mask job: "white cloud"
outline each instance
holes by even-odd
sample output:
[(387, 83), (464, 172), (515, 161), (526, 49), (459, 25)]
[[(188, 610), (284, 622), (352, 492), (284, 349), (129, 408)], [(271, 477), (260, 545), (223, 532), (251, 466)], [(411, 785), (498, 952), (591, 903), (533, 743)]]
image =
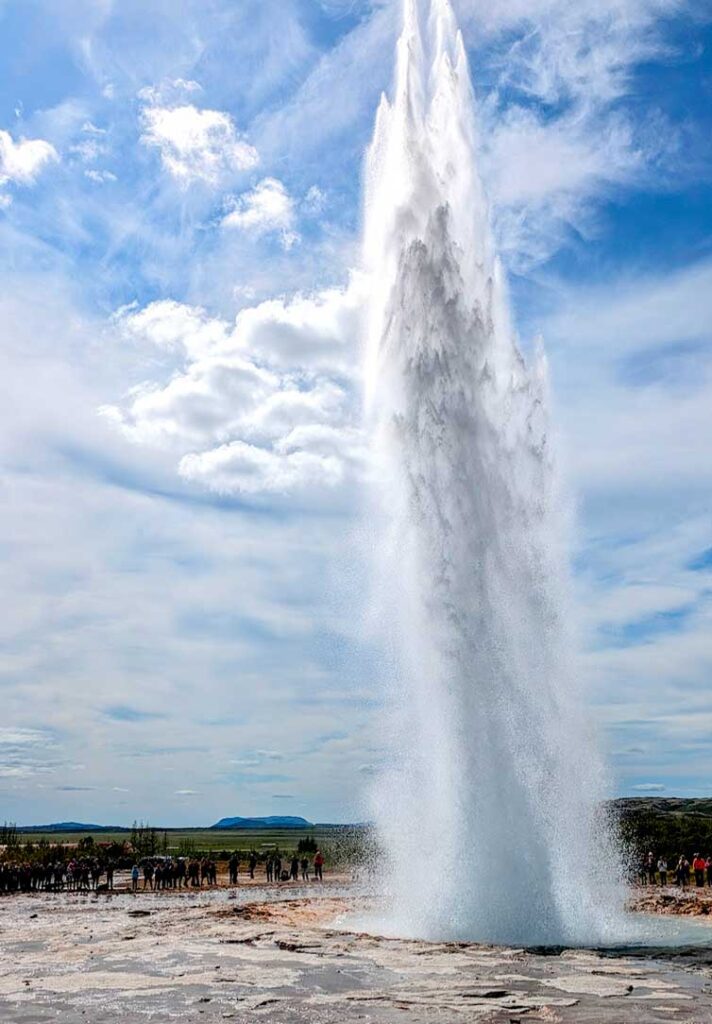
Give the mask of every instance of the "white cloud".
[(156, 86), (147, 86), (140, 90), (138, 94), (139, 99), (152, 106), (177, 105), (177, 101), (203, 91), (202, 87), (197, 81), (180, 78), (166, 79)]
[(101, 171), (92, 169), (88, 170), (85, 170), (84, 174), (87, 179), (97, 184), (104, 184), (116, 182), (118, 179), (116, 175), (112, 172), (107, 170)]
[(220, 493), (254, 494), (333, 489), (353, 477), (364, 459), (364, 444), (359, 425), (359, 409), (354, 369), (359, 319), (358, 283), (345, 291), (332, 289), (312, 297), (298, 296), (290, 302), (274, 300), (240, 312), (233, 327), (201, 309), (170, 301), (119, 311), (115, 319), (124, 335), (135, 342), (142, 340), (185, 362), (164, 385), (150, 381), (133, 389), (124, 406), (104, 408), (103, 413), (135, 443), (167, 447), (178, 454), (180, 476)]
[(299, 451), (284, 455), (240, 441), (197, 455), (186, 455), (180, 462), (180, 473), (185, 479), (205, 485), (218, 493), (258, 494), (263, 493), (286, 493), (296, 489), (332, 487), (341, 483), (344, 475), (343, 463), (338, 458), (315, 455), (305, 451)]
[(281, 236), (284, 247), (289, 250), (299, 237), (294, 231), (295, 213), (293, 200), (282, 182), (274, 178), (265, 178), (250, 191), (238, 197), (235, 207), (222, 221), (223, 227), (242, 230), (257, 236), (274, 232), (278, 232)]
[(257, 150), (238, 134), (230, 114), (214, 110), (197, 108), (191, 104), (173, 107), (147, 106), (142, 112), (143, 133), (141, 137), (143, 144), (159, 149), (164, 168), (175, 178), (185, 185), (198, 180), (215, 186), (223, 177), (255, 167), (259, 161)]
[(46, 164), (59, 161), (59, 155), (52, 144), (41, 139), (21, 139), (16, 143), (8, 132), (0, 129), (0, 186), (11, 182), (23, 185), (32, 185)]
[(227, 350), (229, 333), (228, 326), (225, 322), (209, 316), (204, 309), (170, 300), (159, 300), (138, 311), (134, 305), (119, 310), (114, 319), (123, 333), (128, 337), (151, 344), (162, 349), (184, 352), (190, 357), (196, 359), (214, 352)]

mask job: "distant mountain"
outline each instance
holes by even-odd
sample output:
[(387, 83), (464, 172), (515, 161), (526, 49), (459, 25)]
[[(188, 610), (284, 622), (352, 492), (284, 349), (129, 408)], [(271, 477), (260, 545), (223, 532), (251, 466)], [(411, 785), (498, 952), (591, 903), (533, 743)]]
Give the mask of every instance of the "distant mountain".
[(83, 832), (88, 833), (95, 832), (99, 833), (106, 832), (129, 832), (131, 829), (115, 826), (105, 826), (75, 822), (61, 822), (45, 825), (26, 826), (17, 828), (19, 833), (72, 833)]
[(258, 818), (230, 817), (224, 818), (210, 827), (217, 830), (240, 829), (263, 829), (267, 828), (284, 829), (301, 829), (313, 827), (312, 823), (301, 817), (285, 816), (270, 816)]

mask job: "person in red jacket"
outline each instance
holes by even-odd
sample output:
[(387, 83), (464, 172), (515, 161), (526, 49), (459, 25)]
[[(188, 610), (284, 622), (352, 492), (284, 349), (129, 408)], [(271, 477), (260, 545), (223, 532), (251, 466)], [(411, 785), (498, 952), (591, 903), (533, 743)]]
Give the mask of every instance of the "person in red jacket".
[(696, 853), (693, 860), (693, 865), (692, 865), (695, 877), (695, 883), (697, 887), (704, 887), (706, 862), (704, 858), (698, 853)]
[(314, 878), (323, 881), (323, 872), (324, 858), (320, 851), (317, 849), (314, 859)]

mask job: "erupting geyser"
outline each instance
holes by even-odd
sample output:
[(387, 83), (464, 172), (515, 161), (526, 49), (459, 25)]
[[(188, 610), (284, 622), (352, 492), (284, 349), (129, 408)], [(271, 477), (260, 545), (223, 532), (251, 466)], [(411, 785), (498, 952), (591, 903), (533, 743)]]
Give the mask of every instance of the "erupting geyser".
[(477, 171), (473, 99), (466, 53), (448, 0), (406, 0), (393, 103), (382, 100), (367, 164), (364, 257), (370, 283), (367, 365), (367, 405), (374, 436), (377, 549), (380, 577), (377, 617), (386, 629), (395, 712), (387, 727), (394, 761), (377, 787), (375, 814), (390, 865), (388, 931), (426, 938), (462, 938), (514, 943), (601, 943), (622, 932), (615, 848), (598, 810), (605, 793), (605, 773), (583, 715), (566, 623), (567, 580), (562, 523), (547, 428), (545, 368), (541, 359), (529, 369), (518, 350), (508, 318), (506, 290), (493, 248), (486, 201)]

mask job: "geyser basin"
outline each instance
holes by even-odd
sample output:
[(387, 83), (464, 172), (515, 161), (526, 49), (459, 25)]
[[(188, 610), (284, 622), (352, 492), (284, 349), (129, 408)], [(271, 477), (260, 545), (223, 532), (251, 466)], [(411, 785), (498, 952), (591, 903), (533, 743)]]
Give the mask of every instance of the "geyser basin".
[(625, 933), (624, 890), (613, 882), (620, 874), (615, 844), (600, 808), (606, 792), (605, 772), (585, 720), (569, 629), (565, 536), (547, 422), (546, 369), (542, 357), (530, 368), (519, 353), (509, 320), (506, 290), (492, 244), (487, 204), (477, 170), (474, 104), (465, 49), (448, 0), (406, 0), (393, 99), (381, 101), (366, 172), (364, 262), (370, 289), (366, 367), (367, 411), (374, 439), (375, 482), (372, 515), (378, 579), (374, 619), (382, 625), (392, 709), (383, 731), (391, 762), (375, 789), (373, 811), (387, 859), (388, 929), (392, 934), (508, 943), (598, 945)]

